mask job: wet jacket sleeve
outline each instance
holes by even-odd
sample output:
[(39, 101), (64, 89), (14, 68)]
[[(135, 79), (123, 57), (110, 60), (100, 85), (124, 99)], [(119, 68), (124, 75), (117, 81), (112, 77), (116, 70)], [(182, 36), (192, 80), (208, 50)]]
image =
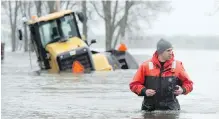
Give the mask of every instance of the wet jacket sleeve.
[(144, 85), (144, 78), (145, 74), (143, 73), (145, 73), (144, 69), (144, 65), (140, 65), (140, 66), (139, 68), (134, 76), (133, 80), (130, 82), (129, 87), (130, 85), (130, 90), (139, 96), (146, 96), (145, 92), (146, 90), (145, 86)]
[(181, 61), (180, 66), (181, 64), (180, 68), (179, 77), (178, 77), (182, 82), (183, 94), (185, 95), (189, 93), (193, 90), (193, 83), (190, 79), (186, 71), (185, 70), (183, 65)]

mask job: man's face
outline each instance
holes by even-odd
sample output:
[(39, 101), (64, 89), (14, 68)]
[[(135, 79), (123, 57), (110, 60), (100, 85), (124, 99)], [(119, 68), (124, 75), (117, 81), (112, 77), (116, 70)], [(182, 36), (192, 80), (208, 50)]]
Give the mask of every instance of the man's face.
[(172, 50), (174, 49), (170, 48), (166, 50), (162, 53), (162, 57), (164, 60), (168, 60), (171, 59), (173, 51)]

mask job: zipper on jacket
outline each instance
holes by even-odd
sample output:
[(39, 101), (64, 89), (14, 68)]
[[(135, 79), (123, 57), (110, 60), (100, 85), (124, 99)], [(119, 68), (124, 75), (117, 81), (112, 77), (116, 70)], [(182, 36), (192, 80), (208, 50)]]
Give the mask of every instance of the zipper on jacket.
[(160, 104), (157, 103), (159, 103), (162, 95), (161, 94), (162, 90), (161, 92), (162, 88), (162, 73), (166, 72), (167, 71), (172, 69), (170, 68), (169, 68), (165, 70), (164, 69), (163, 65), (160, 69), (159, 78), (159, 84), (158, 88), (159, 92), (159, 95), (157, 95), (156, 100), (155, 106)]
[(162, 79), (163, 67), (161, 67), (160, 70), (159, 76), (158, 81), (159, 79), (158, 86), (159, 84), (158, 89), (157, 93), (159, 94), (156, 95), (155, 106), (155, 107), (159, 106), (159, 104), (161, 96), (161, 79), (162, 81), (161, 77)]

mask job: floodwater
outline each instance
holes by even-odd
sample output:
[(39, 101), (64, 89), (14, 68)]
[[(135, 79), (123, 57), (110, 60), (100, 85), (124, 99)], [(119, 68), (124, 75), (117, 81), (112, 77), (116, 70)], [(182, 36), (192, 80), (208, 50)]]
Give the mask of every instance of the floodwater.
[[(186, 70), (194, 83), (194, 91), (186, 96), (182, 95), (178, 97), (182, 110), (178, 112), (172, 111), (157, 111), (150, 113), (146, 113), (140, 110), (143, 97), (138, 96), (131, 92), (129, 88), (129, 82), (131, 81), (136, 70), (119, 70), (111, 72), (95, 72), (90, 74), (78, 75), (74, 75), (70, 73), (53, 74), (49, 74), (46, 72), (35, 72), (38, 68), (36, 62), (35, 54), (31, 54), (32, 65), (30, 65), (30, 60), (29, 53), (16, 52), (18, 53), (5, 52), (5, 59), (1, 65), (1, 106), (2, 110), (1, 111), (2, 119), (76, 119), (80, 118), (93, 119), (168, 119), (219, 119), (219, 85), (218, 87), (219, 80), (218, 76), (219, 72), (219, 50), (176, 50), (175, 55), (176, 59), (182, 60)], [(141, 49), (139, 50), (130, 50), (130, 52), (134, 54), (139, 64), (148, 58), (154, 50), (145, 50)]]

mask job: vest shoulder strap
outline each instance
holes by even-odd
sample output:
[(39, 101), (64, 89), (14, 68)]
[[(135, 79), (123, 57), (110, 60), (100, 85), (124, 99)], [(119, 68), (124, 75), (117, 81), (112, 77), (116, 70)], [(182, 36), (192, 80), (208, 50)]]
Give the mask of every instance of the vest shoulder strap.
[(172, 63), (172, 69), (175, 69), (176, 67), (176, 61), (175, 59)]
[(149, 64), (149, 70), (152, 70), (153, 68), (153, 62), (150, 61)]

